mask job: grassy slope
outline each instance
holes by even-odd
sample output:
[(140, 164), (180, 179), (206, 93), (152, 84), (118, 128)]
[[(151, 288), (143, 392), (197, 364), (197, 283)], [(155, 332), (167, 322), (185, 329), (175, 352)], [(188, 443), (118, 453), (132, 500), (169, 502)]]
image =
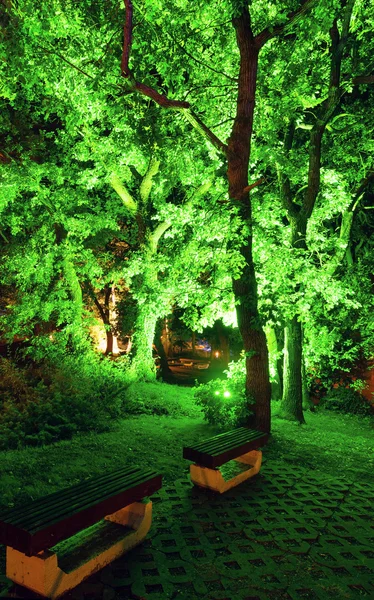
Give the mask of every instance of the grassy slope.
[[(77, 436), (72, 440), (59, 442), (51, 446), (1, 452), (0, 481), (0, 507), (12, 506), (47, 494), (78, 482), (93, 475), (113, 470), (118, 466), (136, 465), (152, 468), (164, 474), (164, 482), (173, 481), (187, 472), (190, 463), (182, 459), (182, 447), (218, 433), (218, 429), (205, 423), (199, 408), (194, 405), (192, 389), (160, 384), (152, 385), (143, 384), (133, 388), (133, 397), (144, 398), (147, 390), (145, 406), (152, 405), (157, 397), (158, 402), (169, 409), (170, 415), (155, 415), (147, 414), (132, 416), (117, 423), (112, 431), (98, 434), (94, 433)], [(277, 404), (274, 408), (272, 438), (264, 452), (264, 458), (296, 462), (308, 468), (316, 469), (336, 475), (341, 475), (343, 470), (353, 469), (368, 476), (374, 471), (374, 439), (373, 424), (363, 418), (342, 416), (331, 413), (307, 413), (307, 426), (301, 426), (276, 418)]]

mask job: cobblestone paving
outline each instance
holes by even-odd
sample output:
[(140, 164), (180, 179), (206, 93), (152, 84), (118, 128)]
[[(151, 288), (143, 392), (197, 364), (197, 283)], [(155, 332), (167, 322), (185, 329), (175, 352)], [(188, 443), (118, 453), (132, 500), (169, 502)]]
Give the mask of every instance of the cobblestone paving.
[[(151, 530), (143, 543), (64, 596), (63, 600), (237, 600), (309, 600), (374, 598), (374, 480), (354, 479), (354, 475), (341, 473), (334, 477), (313, 469), (309, 470), (279, 461), (270, 460), (264, 463), (259, 475), (223, 495), (218, 495), (195, 488), (190, 484), (187, 469), (184, 477), (171, 484), (166, 484), (153, 498), (153, 521)], [(0, 581), (0, 597), (19, 598), (38, 598), (22, 588), (10, 585), (3, 577)]]

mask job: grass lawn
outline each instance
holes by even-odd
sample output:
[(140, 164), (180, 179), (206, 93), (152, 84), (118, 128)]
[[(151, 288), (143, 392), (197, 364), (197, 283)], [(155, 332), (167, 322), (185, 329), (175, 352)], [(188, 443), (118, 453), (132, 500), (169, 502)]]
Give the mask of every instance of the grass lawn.
[[(154, 401), (168, 409), (169, 415), (151, 414), (133, 415), (114, 424), (113, 431), (78, 435), (71, 440), (63, 441), (44, 447), (30, 447), (1, 453), (0, 479), (0, 508), (9, 507), (53, 492), (81, 481), (93, 475), (113, 470), (120, 466), (145, 466), (163, 473), (165, 483), (182, 476), (188, 470), (189, 462), (182, 460), (182, 447), (219, 433), (219, 429), (206, 423), (200, 410), (193, 402), (193, 389), (161, 384), (140, 384), (132, 390), (133, 398), (144, 398), (144, 392), (149, 389), (148, 402), (142, 406), (147, 411)], [(333, 475), (342, 475), (342, 471), (353, 470), (366, 477), (374, 476), (374, 425), (370, 420), (359, 417), (339, 415), (332, 412), (306, 413), (307, 425), (302, 426), (277, 418), (278, 403), (273, 403), (272, 437), (264, 451), (264, 460), (285, 460), (310, 469), (317, 469)]]

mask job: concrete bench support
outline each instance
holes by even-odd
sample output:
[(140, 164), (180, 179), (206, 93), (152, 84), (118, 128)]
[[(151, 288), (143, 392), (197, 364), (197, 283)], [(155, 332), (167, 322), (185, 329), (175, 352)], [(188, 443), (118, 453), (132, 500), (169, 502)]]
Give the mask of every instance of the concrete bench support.
[(260, 470), (262, 459), (262, 452), (258, 450), (253, 450), (234, 459), (235, 461), (249, 465), (248, 469), (240, 473), (234, 477), (226, 481), (219, 469), (212, 469), (194, 464), (190, 466), (190, 476), (193, 483), (198, 486), (210, 489), (216, 492), (223, 493), (257, 474)]
[[(75, 587), (92, 574), (105, 566), (142, 541), (150, 529), (152, 517), (152, 502), (143, 503), (135, 502), (116, 512), (105, 517), (103, 522), (99, 523), (100, 532), (95, 531), (95, 526), (73, 536), (49, 550), (45, 550), (33, 556), (28, 556), (8, 546), (6, 557), (6, 575), (12, 581), (48, 598), (55, 599)], [(82, 565), (81, 554), (73, 538), (84, 535), (85, 547), (89, 546), (89, 554)], [(59, 563), (59, 548), (63, 549), (64, 558), (60, 563), (69, 564), (68, 569), (60, 568)], [(70, 554), (66, 549), (70, 542), (73, 549)]]

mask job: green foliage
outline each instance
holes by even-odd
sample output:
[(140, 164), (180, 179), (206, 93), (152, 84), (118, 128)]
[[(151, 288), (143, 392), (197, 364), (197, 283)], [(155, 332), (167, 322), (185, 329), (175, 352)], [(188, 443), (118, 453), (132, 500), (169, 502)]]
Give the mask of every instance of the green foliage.
[(128, 383), (123, 365), (105, 360), (101, 361), (91, 354), (71, 355), (61, 353), (58, 361), (45, 360), (39, 364), (32, 362), (21, 369), (13, 361), (6, 359), (0, 360), (0, 449), (13, 448), (24, 445), (40, 445), (71, 437), (74, 432), (91, 430), (102, 431), (109, 429), (113, 420), (118, 418), (121, 412), (125, 389)]
[(242, 357), (240, 361), (230, 363), (229, 368), (226, 372), (226, 379), (215, 379), (206, 384), (202, 384), (198, 386), (195, 392), (196, 403), (201, 406), (206, 420), (213, 425), (217, 425), (222, 428), (238, 427), (246, 425), (252, 413), (248, 407), (249, 401), (245, 394), (245, 362)]
[(326, 396), (321, 399), (320, 406), (328, 410), (334, 411), (347, 414), (351, 414), (367, 416), (371, 414), (371, 408), (367, 400), (352, 387), (346, 387), (341, 386), (331, 389), (326, 395)]
[(60, 439), (69, 438), (76, 429), (76, 425), (67, 418), (66, 412), (58, 399), (51, 400), (48, 396), (48, 389), (42, 381), (32, 376), (29, 370), (19, 368), (9, 360), (2, 359), (0, 363), (0, 375), (1, 379), (0, 388), (1, 399), (0, 412), (0, 449), (15, 448), (22, 444), (35, 445), (49, 443)]

